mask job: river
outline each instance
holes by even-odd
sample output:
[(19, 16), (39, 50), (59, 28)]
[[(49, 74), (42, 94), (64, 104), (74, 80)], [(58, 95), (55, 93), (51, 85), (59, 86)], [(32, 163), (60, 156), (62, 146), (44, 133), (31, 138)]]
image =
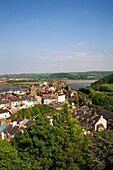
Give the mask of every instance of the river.
[(67, 85), (71, 87), (73, 89), (79, 90), (77, 89), (82, 88), (84, 88), (91, 85), (92, 82), (91, 81), (89, 82), (77, 82), (67, 83)]
[(13, 86), (6, 84), (0, 84), (0, 92), (7, 92), (11, 90), (12, 91), (19, 90), (23, 90), (25, 88), (14, 86)]

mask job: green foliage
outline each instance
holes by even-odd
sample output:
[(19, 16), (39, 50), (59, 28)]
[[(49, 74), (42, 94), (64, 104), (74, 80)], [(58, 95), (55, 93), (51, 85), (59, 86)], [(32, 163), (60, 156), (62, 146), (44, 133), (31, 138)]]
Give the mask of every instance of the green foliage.
[(95, 112), (99, 115), (101, 114), (99, 113), (103, 110), (99, 107), (95, 108), (93, 108), (92, 111), (94, 114)]
[(79, 103), (78, 99), (74, 99), (74, 103), (76, 107), (79, 107)]
[(109, 92), (113, 92), (113, 84), (104, 84), (100, 86), (100, 91)]
[(111, 75), (106, 76), (91, 84), (91, 86), (94, 90), (99, 91), (109, 92), (113, 91), (113, 74), (109, 74)]
[(3, 170), (62, 170), (113, 170), (113, 130), (108, 131), (96, 132), (91, 136), (85, 136), (82, 131), (81, 127), (77, 126), (77, 120), (72, 118), (70, 109), (69, 111), (67, 103), (64, 103), (62, 111), (55, 111), (52, 113), (53, 125), (54, 126), (50, 125), (50, 120), (47, 116), (50, 110), (50, 109), (47, 105), (37, 106), (33, 107), (29, 112), (36, 112), (36, 119), (34, 123), (28, 128), (28, 132), (24, 133), (20, 133), (16, 134), (14, 138), (11, 141), (11, 143), (7, 142), (6, 140), (0, 141), (0, 169)]
[(100, 92), (96, 92), (94, 97), (92, 97), (92, 103), (101, 107), (105, 109), (113, 111), (112, 109), (113, 105), (113, 96), (109, 96), (106, 94)]
[(90, 98), (95, 96), (95, 91), (90, 87), (86, 87), (88, 88), (80, 88), (79, 91), (87, 95), (89, 96), (87, 97), (91, 97)]
[[(53, 73), (37, 74), (15, 74), (1, 75), (0, 77), (3, 78), (3, 77), (10, 78), (29, 78), (33, 80), (29, 80), (28, 81), (32, 81), (34, 80), (38, 81), (42, 80), (43, 81), (51, 79), (73, 79), (77, 80), (77, 79), (81, 80), (79, 79), (83, 80), (81, 79), (86, 80), (97, 80), (112, 73), (113, 73), (113, 71), (109, 72), (111, 71), (96, 71), (92, 72), (74, 72), (64, 73), (66, 72), (62, 73)], [(26, 81), (28, 80), (21, 80), (23, 81), (19, 81), (17, 82), (16, 80), (15, 83), (21, 83), (28, 82)], [(10, 83), (13, 83), (14, 81), (10, 81)]]
[[(103, 78), (92, 84), (91, 87), (95, 90), (95, 94), (96, 95), (92, 96), (92, 103), (96, 105), (101, 106), (103, 108), (108, 110), (113, 111), (113, 92), (112, 94), (113, 90), (113, 74), (109, 74), (111, 75), (106, 76)], [(99, 92), (96, 92), (97, 91)]]
[(31, 107), (24, 109), (19, 110), (17, 113), (11, 116), (11, 118), (12, 120), (15, 116), (24, 118), (24, 117), (28, 118), (32, 118), (36, 117), (39, 113), (46, 114), (50, 112), (50, 106), (46, 105), (36, 105), (33, 107)]
[(79, 92), (78, 94), (79, 100), (79, 104), (80, 106), (87, 105), (91, 102), (89, 95), (88, 95), (83, 92)]
[(112, 130), (108, 131), (104, 131), (100, 132), (94, 134), (91, 139), (91, 143), (89, 144), (88, 157), (88, 168), (86, 169), (91, 170), (113, 170), (113, 134), (112, 136), (113, 132)]
[(22, 169), (20, 167), (20, 159), (18, 158), (18, 154), (16, 149), (14, 148), (16, 147), (12, 147), (10, 143), (6, 140), (2, 140), (1, 142), (0, 140), (0, 170), (18, 170)]
[(79, 88), (79, 91), (84, 93), (88, 95), (91, 93), (91, 88)]
[(100, 114), (100, 113), (102, 110), (99, 106), (96, 110), (96, 113), (99, 114)]
[(95, 85), (107, 84), (105, 83), (109, 84), (113, 84), (113, 74), (111, 74), (109, 75), (104, 77), (100, 79), (92, 85), (96, 86)]
[(86, 155), (88, 139), (83, 133), (81, 128), (77, 125), (76, 119), (73, 119), (70, 112), (67, 108), (67, 104), (64, 104), (63, 109), (60, 113), (55, 111), (53, 114), (53, 126), (50, 125), (50, 121), (45, 114), (41, 114), (41, 113), (37, 115), (36, 120), (28, 129), (28, 133), (20, 134), (16, 135), (14, 139), (12, 141), (12, 145), (14, 145), (17, 149), (19, 153), (19, 157), (23, 160), (22, 163), (22, 169), (26, 169), (26, 162), (28, 162), (29, 167), (28, 169), (52, 170), (72, 170), (70, 169), (77, 170), (81, 170), (85, 169), (86, 165)]
[[(91, 100), (91, 104), (92, 103), (103, 108), (104, 109), (108, 110), (113, 111), (113, 94), (111, 93), (101, 92), (99, 91), (94, 91), (95, 90), (90, 87), (86, 88), (83, 88), (79, 89), (81, 93), (81, 94), (79, 98), (81, 104), (83, 101), (83, 104), (88, 104), (88, 99), (90, 103)], [(112, 84), (108, 85), (110, 86), (106, 85), (107, 89), (109, 88), (107, 87), (111, 87), (112, 89)], [(95, 86), (95, 88), (97, 90), (98, 87), (98, 90), (100, 89), (100, 86)]]

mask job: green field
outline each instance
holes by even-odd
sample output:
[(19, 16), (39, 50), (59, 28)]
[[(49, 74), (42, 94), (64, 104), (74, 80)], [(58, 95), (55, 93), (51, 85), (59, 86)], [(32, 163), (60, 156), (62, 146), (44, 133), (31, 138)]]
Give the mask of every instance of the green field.
[(101, 85), (101, 90), (108, 92), (113, 92), (113, 84), (105, 84)]

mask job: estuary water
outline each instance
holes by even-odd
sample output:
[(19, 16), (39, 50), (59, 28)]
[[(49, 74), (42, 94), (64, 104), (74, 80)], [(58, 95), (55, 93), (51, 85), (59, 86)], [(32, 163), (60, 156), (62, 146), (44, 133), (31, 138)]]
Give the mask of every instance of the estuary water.
[(72, 83), (67, 83), (68, 87), (69, 86), (73, 89), (79, 90), (77, 89), (81, 88), (84, 88), (91, 85), (92, 82), (74, 82)]
[(25, 88), (13, 86), (4, 84), (0, 84), (0, 92), (6, 92), (12, 90), (10, 91), (14, 91), (17, 90), (15, 91), (19, 90), (23, 90)]

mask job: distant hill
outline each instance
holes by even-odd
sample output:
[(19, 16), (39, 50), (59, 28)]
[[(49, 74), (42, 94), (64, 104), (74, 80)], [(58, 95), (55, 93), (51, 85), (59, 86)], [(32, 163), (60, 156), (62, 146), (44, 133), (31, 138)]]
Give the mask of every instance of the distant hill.
[[(113, 74), (109, 74), (111, 75), (106, 76), (91, 84), (91, 86), (94, 90), (104, 92), (113, 92)], [(109, 95), (113, 95), (112, 93), (109, 93)]]
[(29, 78), (34, 80), (51, 79), (65, 79), (69, 80), (67, 79), (78, 80), (99, 80), (99, 79), (111, 74), (113, 74), (113, 71), (90, 71), (88, 72), (66, 72), (62, 73), (64, 72), (60, 73), (43, 73), (39, 74), (35, 73), (23, 74), (11, 74), (1, 75), (0, 78), (10, 78), (8, 79), (13, 78)]
[(113, 84), (113, 74), (111, 74), (109, 75), (104, 77), (95, 82), (94, 85), (98, 85), (107, 84)]

